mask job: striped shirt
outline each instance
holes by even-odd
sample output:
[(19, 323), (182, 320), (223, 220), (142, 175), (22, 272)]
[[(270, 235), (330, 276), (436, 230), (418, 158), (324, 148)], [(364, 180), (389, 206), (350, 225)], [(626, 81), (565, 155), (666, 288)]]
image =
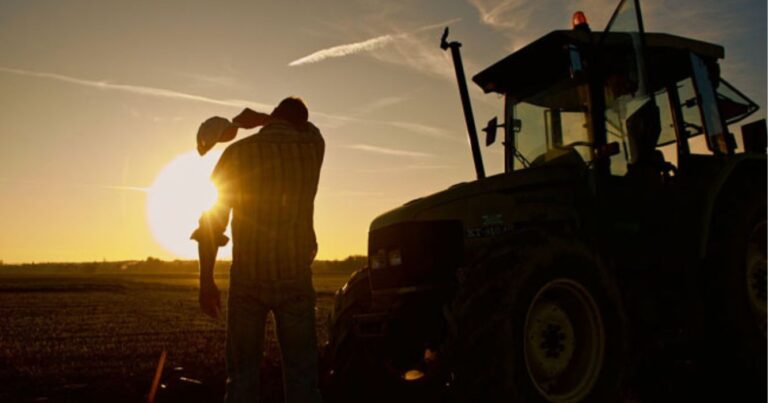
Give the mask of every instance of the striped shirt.
[(216, 206), (201, 216), (200, 226), (191, 237), (200, 241), (207, 238), (221, 247), (228, 242), (224, 233), (232, 210), (233, 255), (231, 277), (245, 283), (292, 280), (310, 275), (310, 265), (318, 249), (313, 224), (314, 200), (316, 194), (325, 146), (319, 130), (310, 123), (302, 131), (287, 123), (278, 122), (266, 125), (256, 134), (235, 142), (224, 151), (212, 174), (212, 178), (218, 189), (219, 194)]

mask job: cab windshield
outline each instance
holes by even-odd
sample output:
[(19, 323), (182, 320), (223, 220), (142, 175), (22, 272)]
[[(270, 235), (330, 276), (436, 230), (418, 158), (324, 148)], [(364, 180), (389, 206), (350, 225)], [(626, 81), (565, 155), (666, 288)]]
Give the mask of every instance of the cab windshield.
[(586, 83), (576, 83), (569, 81), (562, 85), (551, 87), (515, 102), (513, 111), (516, 135), (516, 147), (519, 153), (534, 166), (568, 155), (578, 155), (585, 163), (591, 160), (591, 139), (587, 123), (589, 114), (588, 87)]

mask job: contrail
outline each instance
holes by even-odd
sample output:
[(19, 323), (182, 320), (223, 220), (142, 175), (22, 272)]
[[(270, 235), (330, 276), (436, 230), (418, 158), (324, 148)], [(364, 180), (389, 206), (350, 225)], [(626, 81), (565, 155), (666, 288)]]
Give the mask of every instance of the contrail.
[(387, 34), (360, 42), (336, 46), (315, 52), (305, 57), (295, 60), (288, 64), (292, 67), (314, 63), (330, 58), (341, 57), (365, 51), (370, 51), (384, 46), (393, 41), (398, 35)]
[(232, 107), (241, 107), (248, 105), (258, 109), (264, 109), (268, 110), (273, 107), (266, 104), (245, 100), (223, 100), (166, 89), (136, 85), (120, 84), (102, 81), (82, 79), (65, 75), (53, 73), (32, 71), (5, 67), (0, 66), (0, 72), (32, 77), (48, 79), (100, 89), (111, 90), (141, 95), (145, 95), (165, 98), (185, 100)]
[[(53, 80), (97, 89), (117, 91), (126, 93), (190, 101), (237, 108), (248, 107), (258, 110), (270, 111), (274, 106), (252, 101), (235, 99), (225, 100), (160, 88), (150, 87), (138, 85), (120, 84), (103, 81), (84, 79), (55, 73), (26, 70), (0, 66), (0, 72), (24, 76)], [(415, 123), (401, 122), (391, 122), (379, 121), (348, 116), (330, 114), (319, 111), (312, 111), (313, 116), (326, 119), (330, 127), (337, 126), (351, 122), (381, 124), (418, 131), (436, 132), (441, 129), (433, 128)], [(434, 25), (421, 28), (415, 32), (436, 27), (438, 25)]]
[[(55, 73), (26, 70), (0, 66), (0, 72), (8, 73), (23, 76), (47, 79), (104, 90), (110, 90), (140, 95), (190, 101), (237, 108), (249, 107), (252, 109), (270, 111), (274, 106), (249, 100), (233, 99), (225, 100), (160, 88), (137, 85), (122, 84), (79, 78)], [(329, 114), (317, 111), (313, 111), (312, 115), (339, 122), (361, 121), (363, 120), (348, 117)]]
[(460, 20), (460, 18), (457, 18), (435, 24), (428, 25), (406, 33), (383, 35), (363, 41), (335, 46), (317, 51), (309, 55), (293, 61), (287, 64), (292, 67), (319, 62), (329, 58), (335, 58), (373, 50), (383, 47), (400, 38), (417, 33), (449, 25)]
[[(122, 84), (79, 78), (55, 73), (26, 70), (0, 66), (0, 72), (30, 77), (47, 79), (104, 90), (110, 90), (140, 95), (190, 101), (237, 108), (249, 107), (256, 110), (270, 111), (275, 106), (250, 100), (234, 99), (229, 99), (225, 100), (160, 88), (137, 85)], [(317, 111), (313, 111), (313, 115), (340, 122), (347, 122), (361, 120), (348, 117), (329, 114)]]
[(52, 187), (56, 186), (75, 187), (79, 187), (96, 188), (108, 190), (120, 190), (127, 191), (148, 192), (149, 189), (144, 187), (130, 186), (100, 185), (102, 184), (75, 183), (69, 182), (47, 182), (24, 180), (15, 180), (3, 178), (0, 178), (0, 182), (5, 183)]
[(378, 154), (394, 156), (411, 157), (423, 158), (426, 157), (432, 157), (432, 155), (430, 154), (419, 152), (403, 150), (386, 148), (364, 144), (355, 144), (346, 146), (347, 148), (359, 150)]
[(129, 191), (148, 192), (149, 190), (148, 188), (131, 186), (123, 186), (101, 185), (89, 185), (84, 184), (75, 186), (90, 186), (99, 188), (103, 189), (114, 190), (124, 190)]

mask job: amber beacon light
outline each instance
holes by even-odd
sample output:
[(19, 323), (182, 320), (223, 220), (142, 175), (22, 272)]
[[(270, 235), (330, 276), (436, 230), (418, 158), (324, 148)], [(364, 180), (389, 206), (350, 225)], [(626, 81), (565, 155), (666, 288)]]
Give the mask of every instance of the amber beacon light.
[(573, 14), (572, 19), (572, 25), (574, 29), (581, 27), (585, 28), (589, 27), (587, 18), (585, 14), (581, 11), (577, 11)]

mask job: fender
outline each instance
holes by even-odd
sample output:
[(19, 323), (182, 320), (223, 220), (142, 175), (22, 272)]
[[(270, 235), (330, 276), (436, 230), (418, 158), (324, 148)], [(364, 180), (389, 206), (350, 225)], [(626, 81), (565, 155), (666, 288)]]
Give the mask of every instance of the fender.
[(754, 175), (756, 179), (762, 177), (762, 183), (766, 183), (766, 166), (768, 159), (766, 155), (756, 154), (739, 154), (728, 159), (718, 175), (711, 184), (705, 200), (704, 213), (703, 217), (705, 218), (701, 230), (701, 236), (698, 243), (698, 258), (706, 258), (707, 248), (710, 238), (710, 233), (713, 220), (713, 215), (724, 191), (727, 191), (728, 186), (737, 178), (743, 175)]

